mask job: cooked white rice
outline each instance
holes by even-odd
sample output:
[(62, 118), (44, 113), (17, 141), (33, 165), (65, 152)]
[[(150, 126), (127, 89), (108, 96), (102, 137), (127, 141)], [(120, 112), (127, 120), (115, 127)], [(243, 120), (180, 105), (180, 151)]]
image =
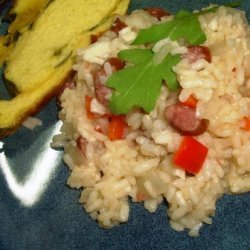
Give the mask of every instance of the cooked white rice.
[(36, 118), (32, 117), (28, 117), (27, 119), (22, 122), (22, 126), (31, 130), (32, 130), (36, 127), (38, 126), (42, 126), (42, 121)]
[[(55, 145), (63, 145), (65, 150), (64, 159), (71, 171), (67, 184), (73, 188), (82, 188), (80, 201), (93, 219), (97, 220), (102, 227), (109, 228), (127, 221), (129, 216), (129, 197), (134, 202), (139, 202), (138, 194), (143, 190), (148, 194), (143, 206), (149, 211), (154, 213), (158, 205), (165, 199), (168, 204), (167, 214), (173, 229), (180, 231), (187, 228), (190, 236), (197, 236), (203, 223), (212, 224), (212, 218), (215, 214), (216, 202), (224, 193), (241, 193), (250, 191), (250, 132), (242, 129), (240, 125), (243, 118), (250, 115), (250, 98), (240, 93), (240, 87), (244, 85), (250, 85), (250, 31), (243, 12), (219, 6), (218, 11), (198, 17), (208, 40), (203, 44), (211, 49), (212, 56), (211, 64), (202, 59), (192, 64), (188, 63), (187, 59), (183, 59), (174, 69), (182, 89), (180, 93), (171, 94), (166, 86), (162, 86), (161, 94), (153, 111), (147, 114), (137, 109), (128, 114), (126, 120), (129, 127), (128, 132), (123, 140), (110, 141), (106, 135), (97, 131), (94, 126), (93, 121), (87, 118), (85, 107), (85, 95), (94, 93), (93, 78), (88, 68), (89, 63), (96, 63), (102, 65), (109, 57), (116, 57), (120, 50), (135, 47), (130, 44), (140, 29), (159, 22), (144, 11), (134, 11), (132, 15), (120, 18), (128, 25), (117, 35), (109, 30), (97, 42), (86, 49), (79, 49), (77, 63), (74, 67), (76, 74), (77, 85), (75, 89), (66, 89), (61, 97), (62, 109), (59, 114), (63, 122), (61, 135), (56, 137)], [(191, 176), (173, 164), (172, 157), (180, 144), (182, 136), (169, 125), (164, 115), (165, 108), (178, 100), (185, 101), (191, 93), (198, 99), (197, 113), (201, 118), (209, 119), (209, 127), (207, 131), (195, 138), (209, 148), (207, 157), (200, 172), (196, 175)], [(174, 54), (182, 54), (186, 52), (186, 47), (170, 40), (160, 41), (154, 48), (156, 51), (166, 46)], [(80, 136), (87, 140), (86, 152), (82, 153), (76, 146), (76, 139)], [(103, 114), (104, 110), (100, 103), (96, 102), (92, 104), (94, 112)], [(107, 75), (113, 72), (107, 63), (104, 67)], [(163, 21), (172, 20), (171, 16)]]

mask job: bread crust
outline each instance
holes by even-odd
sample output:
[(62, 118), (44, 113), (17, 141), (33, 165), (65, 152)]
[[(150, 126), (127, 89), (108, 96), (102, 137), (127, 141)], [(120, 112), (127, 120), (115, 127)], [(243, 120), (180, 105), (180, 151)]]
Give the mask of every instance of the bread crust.
[(22, 117), (19, 117), (19, 120), (14, 124), (10, 127), (0, 128), (0, 138), (3, 138), (14, 133), (21, 125), (23, 121), (29, 117), (34, 115), (40, 111), (41, 111), (42, 108), (47, 105), (50, 100), (58, 94), (63, 84), (72, 76), (73, 72), (74, 71), (69, 71), (67, 75), (53, 90), (43, 97), (37, 105), (30, 106), (32, 107), (24, 113)]

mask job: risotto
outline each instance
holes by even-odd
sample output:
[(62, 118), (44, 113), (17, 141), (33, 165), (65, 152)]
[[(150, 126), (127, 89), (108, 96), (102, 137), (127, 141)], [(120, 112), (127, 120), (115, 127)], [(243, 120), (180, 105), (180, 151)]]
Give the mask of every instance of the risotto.
[(166, 200), (168, 205), (167, 212), (171, 227), (178, 232), (188, 228), (190, 236), (197, 236), (203, 223), (211, 224), (216, 208), (216, 202), (224, 193), (237, 194), (250, 191), (250, 31), (244, 12), (223, 6), (219, 6), (210, 11), (196, 13), (180, 12), (175, 16), (159, 8), (152, 8), (134, 11), (129, 15), (118, 17), (109, 31), (97, 37), (92, 36), (92, 44), (87, 48), (78, 50), (76, 63), (73, 68), (76, 72), (72, 81), (67, 82), (64, 90), (60, 97), (61, 110), (59, 116), (63, 123), (60, 135), (54, 136), (52, 147), (63, 147), (65, 151), (64, 160), (69, 167), (70, 173), (67, 183), (72, 188), (82, 188), (80, 202), (93, 219), (97, 220), (101, 227), (110, 228), (128, 220), (130, 199), (134, 202), (143, 202), (145, 208), (153, 213), (162, 201)]

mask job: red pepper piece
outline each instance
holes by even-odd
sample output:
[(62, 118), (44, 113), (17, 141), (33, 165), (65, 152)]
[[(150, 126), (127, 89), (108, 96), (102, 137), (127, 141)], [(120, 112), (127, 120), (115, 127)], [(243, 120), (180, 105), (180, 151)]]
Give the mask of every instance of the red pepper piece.
[(190, 136), (185, 136), (182, 141), (180, 146), (174, 155), (174, 156), (173, 160), (175, 164), (190, 173), (196, 174), (200, 171), (203, 164), (206, 158), (208, 152), (208, 148), (192, 137)]
[(185, 104), (183, 105), (188, 106), (192, 108), (196, 108), (198, 102), (196, 98), (192, 95), (190, 95), (186, 101), (182, 102), (182, 104)]
[(111, 115), (111, 120), (109, 126), (108, 132), (108, 136), (110, 140), (118, 140), (123, 139), (126, 126), (125, 117), (124, 115), (113, 115), (112, 117)]

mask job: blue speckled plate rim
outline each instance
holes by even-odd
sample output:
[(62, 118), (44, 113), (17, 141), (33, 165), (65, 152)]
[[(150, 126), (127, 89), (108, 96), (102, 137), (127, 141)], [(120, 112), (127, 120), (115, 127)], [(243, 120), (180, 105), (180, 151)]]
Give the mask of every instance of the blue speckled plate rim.
[[(216, 214), (212, 225), (204, 225), (198, 238), (189, 238), (186, 231), (178, 233), (171, 229), (166, 214), (167, 203), (161, 204), (155, 213), (151, 214), (144, 209), (142, 204), (131, 204), (130, 218), (128, 222), (112, 229), (106, 230), (99, 228), (96, 222), (89, 217), (78, 202), (80, 191), (71, 189), (65, 185), (68, 175), (68, 169), (60, 158), (59, 165), (53, 173), (46, 189), (39, 200), (32, 207), (27, 207), (21, 204), (19, 200), (14, 197), (9, 188), (1, 170), (0, 173), (0, 249), (249, 249), (250, 241), (250, 225), (249, 220), (250, 194), (234, 196), (226, 195), (217, 202)], [(15, 175), (19, 183), (24, 183), (32, 167), (29, 162), (38, 160), (44, 149), (45, 138), (48, 137), (57, 122), (57, 109), (54, 99), (36, 116), (43, 121), (43, 126), (37, 128), (32, 132), (22, 127), (14, 134), (0, 141), (5, 144), (0, 152), (4, 151), (12, 166), (12, 171)], [(175, 13), (178, 9), (198, 9), (207, 5), (212, 2), (204, 0), (198, 2), (193, 0), (185, 1), (178, 0), (174, 1), (131, 0), (130, 10), (151, 6), (162, 6)], [(244, 0), (242, 6), (243, 10), (248, 10), (247, 14), (250, 21), (250, 9), (249, 0)], [(232, 1), (213, 1), (213, 3), (227, 3)]]

